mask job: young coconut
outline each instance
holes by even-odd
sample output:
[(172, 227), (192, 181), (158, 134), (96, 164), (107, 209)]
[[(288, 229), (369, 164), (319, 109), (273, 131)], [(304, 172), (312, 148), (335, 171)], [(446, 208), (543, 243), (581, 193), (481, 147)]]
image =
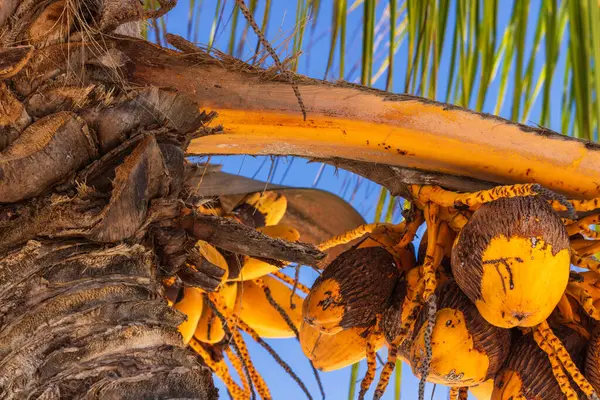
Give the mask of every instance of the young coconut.
[[(365, 358), (367, 349), (367, 338), (371, 336), (371, 330), (367, 330), (359, 328), (353, 328), (342, 330), (335, 334), (328, 335), (318, 330), (303, 321), (300, 327), (299, 338), (301, 347), (306, 357), (312, 361), (314, 367), (322, 371), (331, 371), (347, 367)], [(384, 340), (382, 335), (375, 336), (375, 351), (379, 350), (384, 344)]]
[[(242, 283), (241, 296), (241, 305), (238, 313), (239, 317), (259, 334), (262, 338), (293, 338), (295, 334), (291, 327), (287, 324), (282, 315), (270, 304), (264, 289), (254, 281), (246, 281)], [(302, 318), (302, 307), (303, 299), (297, 294), (293, 294), (293, 307), (290, 301), (292, 297), (292, 290), (286, 285), (280, 281), (270, 276), (265, 276), (260, 278), (265, 286), (268, 288), (273, 299), (289, 317), (289, 318), (297, 330), (300, 326)]]
[[(492, 393), (494, 388), (494, 382), (493, 378), (475, 386), (469, 387), (469, 392), (474, 396), (476, 400), (491, 400)], [(512, 400), (517, 400), (516, 398)]]
[[(572, 384), (560, 365), (553, 364), (546, 353), (536, 342), (531, 332), (515, 340), (511, 348), (510, 353), (504, 365), (495, 377), (492, 400), (559, 400), (576, 398), (585, 399), (583, 393), (579, 392), (576, 385)], [(552, 329), (558, 338), (559, 337), (576, 365), (581, 368), (584, 360), (587, 343), (585, 339), (575, 331), (569, 328), (563, 326)], [(571, 393), (566, 396), (565, 392)]]
[(315, 282), (309, 294), (305, 299), (303, 309), (303, 318), (307, 324), (326, 334), (336, 334), (344, 329), (373, 327), (389, 303), (392, 294), (400, 275), (396, 259), (382, 247), (369, 247), (363, 248), (355, 247), (341, 254), (328, 265), (322, 274)]
[(235, 219), (245, 225), (256, 228), (266, 226), (275, 225), (279, 223), (283, 217), (287, 209), (287, 200), (285, 196), (279, 193), (271, 191), (260, 192), (248, 194), (238, 203), (227, 217)]
[[(374, 230), (358, 244), (336, 257), (325, 269), (322, 274), (315, 282), (304, 302), (303, 309), (303, 318), (306, 323), (326, 334), (333, 334), (352, 327), (367, 328), (374, 327), (381, 316), (392, 300), (392, 294), (401, 277), (415, 265), (415, 258), (412, 246), (401, 248), (393, 247), (402, 236), (401, 231), (403, 227), (387, 224), (376, 225)], [(337, 243), (337, 237), (332, 240)]]
[(535, 326), (547, 318), (558, 303), (568, 283), (570, 263), (568, 234), (560, 218), (544, 198), (536, 196), (504, 198), (482, 205), (460, 232), (452, 251), (452, 270), (455, 280), (463, 291), (476, 306), (483, 317), (493, 325), (506, 328)]
[[(225, 336), (225, 331), (222, 323), (218, 317), (211, 308), (205, 305), (194, 333), (194, 337), (201, 342), (214, 344), (220, 342)], [(228, 310), (232, 310), (236, 315), (239, 309), (240, 299), (238, 296), (240, 289), (237, 283), (225, 283), (217, 293), (223, 298), (223, 301)]]
[[(478, 312), (476, 308), (469, 300), (454, 281), (449, 280), (446, 284), (439, 288), (436, 317), (431, 337), (431, 355), (427, 380), (432, 382), (454, 387), (466, 387), (480, 384), (494, 377), (508, 355), (510, 347), (510, 334), (508, 330), (496, 327), (488, 323)], [(425, 342), (426, 320), (424, 313), (416, 324), (410, 354), (410, 364), (416, 377), (420, 377), (425, 356), (427, 352)]]
[(193, 287), (183, 287), (180, 295), (174, 303), (173, 307), (186, 315), (186, 320), (179, 325), (178, 329), (182, 336), (184, 344), (188, 344), (193, 336), (203, 311), (203, 290)]

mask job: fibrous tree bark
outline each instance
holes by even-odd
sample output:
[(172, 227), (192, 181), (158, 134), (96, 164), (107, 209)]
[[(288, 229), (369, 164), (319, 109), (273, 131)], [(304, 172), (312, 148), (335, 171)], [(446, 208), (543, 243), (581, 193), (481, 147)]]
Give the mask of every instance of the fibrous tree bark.
[(407, 195), (406, 183), (437, 183), (449, 189), (472, 190), (510, 182), (535, 182), (574, 197), (597, 197), (600, 178), (600, 154), (596, 146), (492, 117), (409, 96), (398, 96), (342, 83), (335, 84), (303, 78), (296, 78), (309, 115), (304, 122), (286, 74), (254, 67), (222, 55), (213, 56), (174, 35), (169, 38), (178, 51), (165, 49), (132, 36), (131, 24), (161, 15), (174, 6), (174, 0), (159, 0), (160, 9), (144, 12), (138, 0), (5, 0), (0, 3), (0, 398), (215, 398), (217, 394), (208, 370), (182, 346), (177, 327), (184, 316), (170, 309), (162, 299), (160, 278), (172, 274), (185, 263), (187, 251), (198, 237), (224, 245), (224, 234), (250, 238), (229, 250), (259, 257), (316, 263), (325, 256), (311, 246), (274, 241), (216, 218), (194, 218), (184, 202), (195, 195), (185, 183), (191, 181), (196, 170), (185, 161), (186, 152), (205, 154), (255, 154), (298, 155), (344, 167), (388, 186), (394, 194)]
[(189, 185), (204, 171), (186, 162), (184, 155), (191, 140), (220, 129), (207, 127), (215, 113), (201, 111), (195, 101), (171, 88), (133, 82), (127, 77), (137, 68), (134, 61), (118, 48), (120, 42), (144, 42), (133, 36), (137, 22), (159, 16), (174, 6), (172, 1), (160, 0), (160, 10), (145, 11), (139, 1), (77, 0), (11, 1), (0, 2), (0, 399), (34, 398), (55, 399), (80, 398), (124, 399), (153, 398), (217, 398), (210, 371), (184, 346), (177, 328), (185, 316), (166, 305), (160, 280), (180, 269), (196, 239), (193, 232), (208, 232), (218, 239), (224, 235), (218, 224), (226, 225), (230, 234), (252, 234), (252, 242), (239, 251), (262, 256), (315, 263), (325, 256), (313, 246), (277, 241), (222, 221), (196, 219), (185, 202), (195, 194)]
[[(217, 398), (210, 371), (183, 347), (177, 327), (185, 317), (168, 306), (161, 296), (160, 267), (167, 264), (155, 239), (160, 232), (177, 231), (185, 169), (184, 151), (192, 138), (209, 130), (205, 126), (212, 116), (199, 111), (194, 102), (177, 93), (151, 86), (137, 87), (126, 81), (120, 71), (124, 61), (101, 38), (123, 25), (147, 17), (138, 1), (8, 1), (0, 3), (0, 244), (0, 397), (8, 399), (34, 398), (55, 399), (80, 398)], [(162, 12), (172, 5), (161, 1)]]

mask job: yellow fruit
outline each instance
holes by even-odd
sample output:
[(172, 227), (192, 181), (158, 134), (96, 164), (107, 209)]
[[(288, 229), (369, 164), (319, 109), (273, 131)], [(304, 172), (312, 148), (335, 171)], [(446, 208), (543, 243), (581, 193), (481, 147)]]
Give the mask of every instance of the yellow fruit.
[[(195, 338), (205, 343), (218, 343), (224, 338), (225, 334), (221, 321), (214, 313), (210, 307), (206, 306), (203, 310), (194, 333)], [(228, 309), (235, 313), (236, 307), (236, 302), (238, 291), (238, 283), (225, 283), (218, 292), (223, 298)]]
[(187, 315), (186, 321), (185, 321), (179, 325), (178, 329), (182, 335), (184, 344), (188, 344), (193, 336), (203, 311), (203, 291), (194, 287), (185, 287), (183, 290), (183, 298), (174, 304), (174, 308)]
[[(303, 322), (300, 328), (300, 342), (303, 352), (313, 363), (316, 368), (322, 371), (331, 371), (343, 368), (353, 364), (361, 360), (366, 357), (367, 334), (364, 329), (354, 328), (343, 330), (335, 334), (329, 335), (323, 333)], [(384, 340), (381, 335), (377, 340), (376, 347), (378, 351), (384, 344)]]
[[(243, 263), (241, 271), (237, 277), (230, 278), (231, 281), (252, 280), (267, 275), (280, 269), (279, 267), (251, 257), (243, 257)], [(278, 225), (267, 226), (256, 229), (264, 234), (273, 238), (281, 239), (292, 242), (298, 241), (300, 236), (297, 230), (293, 227), (280, 224)], [(288, 263), (282, 263), (285, 265)]]
[(391, 254), (381, 247), (369, 247), (365, 248), (353, 248), (341, 254), (329, 265), (315, 282), (309, 294), (304, 301), (303, 316), (305, 322), (324, 333), (329, 334), (334, 334), (342, 330), (355, 327), (366, 328), (374, 326), (378, 317), (382, 315), (385, 309), (389, 306), (394, 289), (400, 277), (400, 273), (396, 260)]
[(258, 231), (272, 238), (276, 238), (281, 239), (292, 242), (299, 241), (300, 235), (297, 229), (291, 226), (282, 224), (273, 225), (257, 228)]
[[(252, 281), (246, 281), (242, 283), (241, 296), (241, 304), (238, 316), (258, 333), (262, 338), (290, 338), (296, 336), (284, 319), (279, 313), (269, 302), (263, 289), (258, 285)], [(261, 278), (270, 291), (272, 297), (286, 313), (290, 318), (294, 325), (299, 329), (302, 317), (302, 305), (303, 299), (296, 294), (293, 296), (295, 308), (291, 309), (290, 301), (292, 290), (286, 285), (278, 280), (268, 276)]]
[[(494, 388), (491, 399), (494, 400), (543, 400), (544, 398), (540, 396), (534, 397), (526, 397), (525, 390), (520, 374), (515, 371), (507, 369), (502, 372), (499, 375), (495, 380)], [(553, 379), (553, 377), (544, 376), (545, 380)], [(545, 375), (547, 375), (547, 371), (545, 371)], [(534, 373), (539, 374), (539, 371)]]
[(229, 269), (227, 262), (221, 253), (212, 245), (202, 240), (198, 240), (195, 245), (195, 248), (205, 260), (214, 265), (224, 270), (224, 274), (222, 280), (223, 283), (228, 279)]
[(452, 252), (452, 271), (458, 285), (476, 306), (483, 317), (491, 324), (506, 328), (535, 326), (546, 319), (558, 303), (568, 283), (570, 262), (568, 235), (560, 218), (545, 200), (536, 196), (498, 199), (480, 207), (461, 231)]
[(474, 397), (478, 400), (491, 400), (491, 398), (494, 386), (494, 379), (488, 379), (488, 380), (478, 385), (470, 387), (469, 390)]
[(287, 208), (287, 201), (286, 197), (279, 193), (271, 191), (252, 193), (245, 196), (231, 212), (231, 216), (237, 219), (245, 225), (256, 228), (266, 226), (279, 224), (285, 213)]
[[(431, 338), (432, 355), (429, 368), (428, 381), (449, 386), (462, 387), (480, 384), (494, 377), (508, 355), (510, 346), (510, 334), (508, 330), (496, 327), (486, 322), (478, 312), (476, 308), (460, 290), (454, 281), (448, 281), (440, 290), (435, 321)], [(411, 350), (410, 363), (415, 374), (419, 376), (426, 349), (424, 339), (426, 324), (422, 321), (415, 326), (416, 333)]]

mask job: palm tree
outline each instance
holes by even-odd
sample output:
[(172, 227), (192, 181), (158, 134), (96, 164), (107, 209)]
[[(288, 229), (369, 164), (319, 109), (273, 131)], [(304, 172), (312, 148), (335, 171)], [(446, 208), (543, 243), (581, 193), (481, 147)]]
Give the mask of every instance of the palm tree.
[[(344, 168), (381, 184), (392, 195), (410, 198), (407, 184), (434, 183), (452, 190), (470, 191), (505, 183), (535, 182), (572, 197), (597, 197), (600, 169), (596, 145), (473, 111), (411, 95), (396, 95), (365, 87), (373, 83), (376, 0), (364, 0), (362, 86), (344, 82), (332, 83), (251, 65), (214, 49), (210, 52), (179, 36), (162, 34), (174, 50), (136, 38), (138, 21), (159, 19), (175, 5), (175, 0), (157, 0), (149, 10), (136, 0), (112, 1), (69, 0), (8, 2), (0, 3), (0, 98), (2, 109), (0, 132), (0, 393), (5, 398), (39, 397), (156, 398), (184, 397), (213, 398), (217, 396), (209, 371), (181, 346), (177, 326), (183, 319), (162, 300), (159, 278), (174, 272), (184, 261), (189, 239), (202, 238), (222, 242), (225, 234), (248, 238), (245, 244), (227, 249), (249, 255), (315, 264), (323, 255), (308, 245), (274, 242), (247, 229), (190, 214), (183, 201), (190, 197), (198, 171), (186, 163), (185, 154), (254, 154), (299, 156)], [(592, 140), (598, 127), (598, 70), (592, 66), (600, 53), (597, 1), (543, 2), (537, 22), (536, 50), (545, 36), (545, 68), (534, 85), (534, 51), (526, 64), (524, 40), (529, 6), (517, 1), (502, 40), (496, 40), (498, 2), (461, 2), (409, 0), (401, 4), (390, 0), (388, 11), (390, 38), (387, 87), (391, 89), (398, 41), (407, 40), (409, 52), (405, 91), (434, 98), (444, 42), (454, 42), (446, 100), (481, 112), (496, 71), (500, 72), (503, 99), (510, 70), (515, 64), (511, 119), (526, 120), (533, 101), (543, 88), (541, 125), (550, 121), (551, 85), (565, 29), (569, 28), (563, 131)], [(344, 46), (347, 1), (335, 0), (331, 47)], [(299, 1), (297, 21), (318, 14), (320, 1)], [(298, 86), (307, 116), (305, 121), (289, 80)], [(294, 36), (296, 50), (302, 49), (304, 23)], [(457, 21), (451, 34), (446, 33), (449, 15)], [(222, 15), (220, 1), (214, 15)]]

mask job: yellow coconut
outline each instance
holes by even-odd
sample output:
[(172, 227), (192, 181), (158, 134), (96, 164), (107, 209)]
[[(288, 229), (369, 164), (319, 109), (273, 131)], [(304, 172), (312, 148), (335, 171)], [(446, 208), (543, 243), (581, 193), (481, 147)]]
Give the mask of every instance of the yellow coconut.
[(568, 283), (570, 263), (568, 236), (559, 216), (544, 199), (536, 196), (503, 198), (481, 206), (461, 231), (453, 248), (452, 257), (452, 271), (457, 283), (470, 300), (475, 303), (482, 316), (491, 324), (506, 328), (535, 326), (546, 319), (558, 303)]

